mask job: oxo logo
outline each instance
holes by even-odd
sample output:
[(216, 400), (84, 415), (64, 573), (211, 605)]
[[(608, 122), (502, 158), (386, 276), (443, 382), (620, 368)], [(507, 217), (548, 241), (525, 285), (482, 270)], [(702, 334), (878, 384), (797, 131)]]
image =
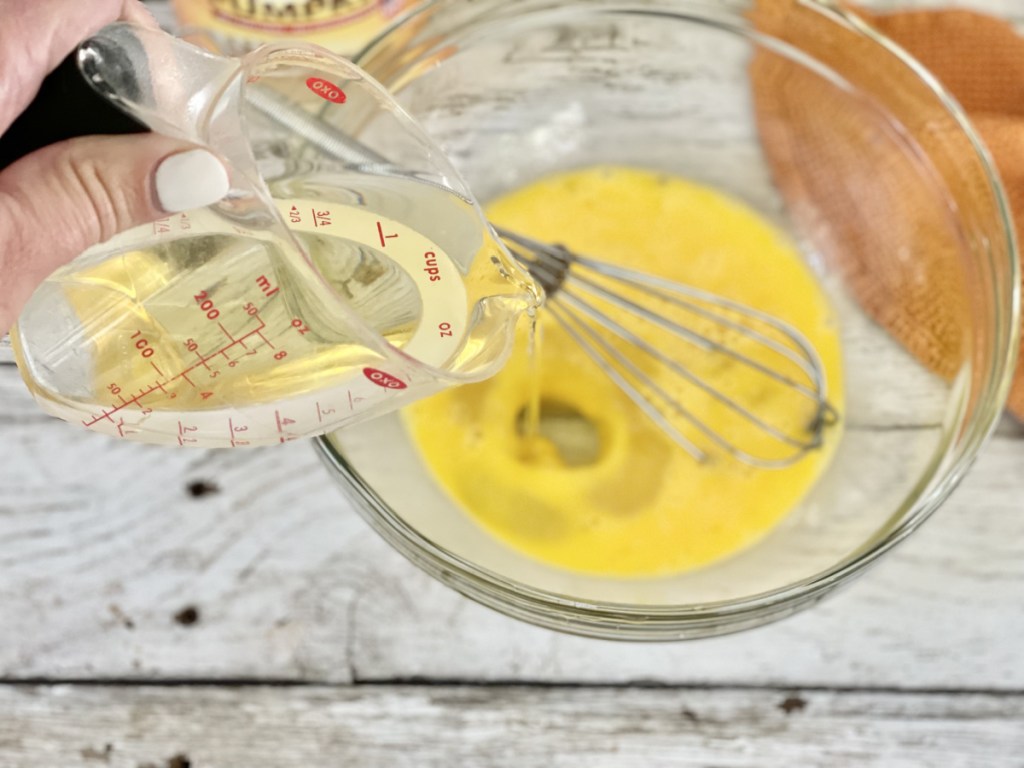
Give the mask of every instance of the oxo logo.
[(377, 369), (367, 367), (363, 369), (363, 373), (366, 378), (373, 383), (385, 389), (398, 390), (402, 390), (407, 388), (407, 384), (398, 378)]
[(313, 92), (330, 102), (338, 104), (344, 104), (347, 98), (343, 90), (328, 81), (318, 77), (312, 77), (306, 80), (307, 87)]

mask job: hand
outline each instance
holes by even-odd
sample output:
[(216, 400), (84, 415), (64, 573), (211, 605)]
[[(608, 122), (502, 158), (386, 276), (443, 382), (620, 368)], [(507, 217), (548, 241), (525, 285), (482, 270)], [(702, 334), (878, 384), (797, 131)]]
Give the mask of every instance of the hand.
[[(209, 152), (183, 142), (154, 134), (78, 138), (41, 149), (12, 164), (0, 174), (0, 337), (8, 330), (37, 286), (53, 271), (93, 245), (105, 241), (122, 230), (163, 217), (168, 213), (205, 206), (217, 201), (228, 192), (228, 177), (221, 163)], [(0, 0), (0, 134), (7, 129), (33, 98), (42, 80), (82, 41), (107, 24), (120, 19), (157, 26), (139, 0)]]

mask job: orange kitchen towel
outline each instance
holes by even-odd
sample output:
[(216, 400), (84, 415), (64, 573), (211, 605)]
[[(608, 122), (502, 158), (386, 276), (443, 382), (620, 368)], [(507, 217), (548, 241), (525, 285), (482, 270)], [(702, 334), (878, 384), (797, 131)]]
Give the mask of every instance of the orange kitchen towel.
[[(761, 52), (751, 68), (758, 123), (769, 166), (792, 212), (829, 265), (840, 272), (863, 309), (933, 371), (948, 377), (956, 373), (964, 361), (966, 321), (960, 244), (950, 215), (944, 216), (925, 163), (880, 124), (876, 104), (854, 98), (840, 85), (770, 52)], [(874, 14), (857, 9), (858, 15), (920, 60), (959, 100), (993, 154), (1006, 188), (1018, 233), (1024, 234), (1024, 41), (1006, 21), (964, 10), (914, 11)], [(760, 0), (751, 18), (757, 28), (806, 51), (870, 95), (873, 83), (898, 96), (893, 107), (910, 137), (931, 159), (946, 157), (949, 165), (971, 150), (948, 117), (935, 108), (933, 99), (916, 98), (922, 83), (893, 57), (883, 55), (855, 29), (831, 22), (799, 0)], [(1015, 415), (1024, 419), (1024, 368), (1018, 368), (1008, 406)], [(960, 203), (973, 199), (967, 188)], [(977, 200), (989, 194), (979, 187)]]

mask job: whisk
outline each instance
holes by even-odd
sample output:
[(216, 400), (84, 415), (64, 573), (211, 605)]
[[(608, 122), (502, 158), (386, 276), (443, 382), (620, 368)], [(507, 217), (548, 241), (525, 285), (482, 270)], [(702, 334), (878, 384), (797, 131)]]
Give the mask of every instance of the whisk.
[[(493, 229), (546, 292), (544, 309), (646, 416), (697, 461), (706, 461), (710, 455), (676, 425), (683, 422), (720, 450), (745, 463), (762, 468), (783, 468), (821, 446), (825, 429), (839, 420), (835, 408), (828, 402), (825, 375), (820, 357), (802, 333), (778, 318), (716, 294), (633, 269), (604, 262), (497, 226)], [(723, 389), (722, 382), (708, 379), (676, 353), (679, 345), (727, 360), (732, 366), (723, 371), (743, 367), (792, 395), (788, 409), (796, 421), (787, 428), (773, 422)], [(683, 389), (699, 392), (734, 416), (764, 450), (761, 456), (710, 427), (702, 412), (691, 407), (663, 383), (668, 378), (684, 385)], [(667, 305), (700, 320), (690, 327), (651, 307)], [(620, 320), (598, 307), (598, 302), (624, 311), (630, 321)], [(663, 347), (651, 342), (654, 334), (668, 341)], [(614, 345), (613, 338), (625, 342), (625, 347)]]
[[(822, 445), (825, 430), (839, 420), (836, 409), (829, 403), (822, 359), (804, 335), (781, 319), (716, 294), (633, 269), (604, 262), (492, 225), (494, 232), (546, 293), (545, 311), (658, 428), (697, 461), (710, 460), (711, 451), (698, 445), (697, 438), (742, 462), (759, 468), (785, 468)], [(321, 153), (341, 160), (393, 167), (389, 160), (361, 142), (295, 106), (277, 92), (253, 87), (246, 95), (249, 105), (301, 137)], [(785, 410), (787, 424), (774, 423), (758, 410), (758, 402), (743, 402), (737, 394), (728, 392), (722, 377), (741, 369), (751, 371), (776, 389), (775, 410)], [(728, 362), (715, 379), (693, 363), (693, 351)], [(733, 436), (711, 428), (706, 411), (707, 406), (734, 418)], [(654, 306), (688, 315), (696, 323), (687, 323)], [(613, 313), (629, 316), (629, 323), (614, 317)], [(679, 355), (680, 344), (692, 354)], [(689, 402), (694, 394), (701, 406)], [(779, 406), (779, 392), (787, 396)]]

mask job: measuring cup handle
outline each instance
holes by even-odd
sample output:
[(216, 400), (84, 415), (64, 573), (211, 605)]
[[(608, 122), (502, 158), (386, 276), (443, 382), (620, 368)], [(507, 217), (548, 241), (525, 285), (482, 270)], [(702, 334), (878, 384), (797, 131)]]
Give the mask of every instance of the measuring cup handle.
[[(75, 137), (91, 135), (116, 135), (146, 132), (148, 127), (130, 116), (88, 82), (82, 70), (82, 57), (96, 53), (89, 40), (81, 45), (70, 55), (44, 80), (35, 99), (0, 137), (0, 171), (17, 160), (41, 148)], [(125, 56), (119, 51), (103, 50), (105, 56)], [(136, 77), (130, 72), (125, 70), (125, 77)]]

